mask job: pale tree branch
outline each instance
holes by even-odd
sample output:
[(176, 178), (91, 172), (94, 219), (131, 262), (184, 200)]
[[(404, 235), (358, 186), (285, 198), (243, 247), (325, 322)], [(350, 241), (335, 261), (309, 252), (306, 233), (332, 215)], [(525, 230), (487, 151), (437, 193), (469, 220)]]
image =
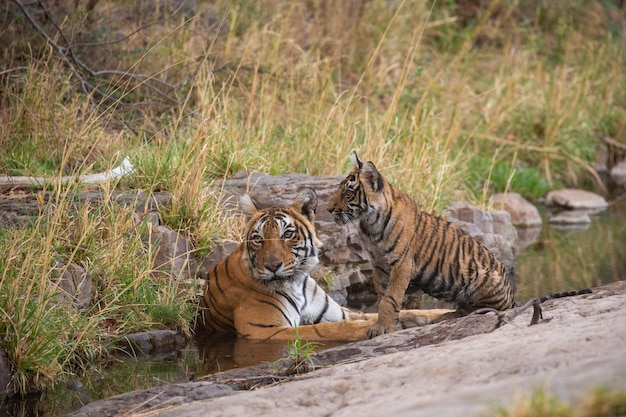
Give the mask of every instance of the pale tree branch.
[(65, 185), (71, 183), (79, 183), (87, 185), (96, 185), (118, 180), (134, 171), (134, 167), (127, 156), (119, 166), (108, 171), (94, 174), (76, 175), (57, 177), (12, 176), (8, 176), (0, 177), (0, 190), (6, 190), (18, 188), (43, 188), (49, 185), (53, 185), (60, 184)]

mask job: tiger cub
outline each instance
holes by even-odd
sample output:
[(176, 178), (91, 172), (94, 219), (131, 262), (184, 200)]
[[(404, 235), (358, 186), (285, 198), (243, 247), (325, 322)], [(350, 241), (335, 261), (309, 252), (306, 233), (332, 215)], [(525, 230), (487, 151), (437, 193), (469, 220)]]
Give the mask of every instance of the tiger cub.
[[(368, 330), (377, 319), (377, 315), (353, 312), (340, 306), (323, 290), (309, 274), (318, 263), (318, 258), (320, 243), (316, 236), (313, 222), (318, 200), (315, 191), (309, 187), (298, 193), (290, 207), (258, 209), (247, 194), (240, 199), (240, 206), (248, 219), (245, 229), (243, 241), (234, 252), (215, 266), (209, 273), (200, 304), (199, 323), (210, 331), (236, 333), (239, 337), (253, 339), (294, 339), (298, 336), (306, 340), (327, 341), (350, 341), (366, 339)], [(442, 309), (429, 311), (411, 310), (401, 311), (399, 326), (404, 327), (426, 324), (451, 311)]]
[(417, 204), (405, 193), (395, 188), (383, 178), (372, 162), (362, 162), (354, 152), (351, 156), (355, 168), (341, 183), (328, 204), (328, 210), (334, 217), (336, 223), (342, 225), (352, 222), (358, 222), (359, 235), (371, 256), (374, 268), (373, 280), (379, 301), (378, 319), (368, 332), (368, 337), (374, 337), (394, 330), (404, 294), (410, 281), (416, 284), (425, 292), (437, 298), (455, 302), (463, 313), (485, 307), (504, 310), (515, 306), (513, 286), (507, 277), (504, 265), (498, 260), (482, 245), (457, 226), (443, 219), (421, 211)]

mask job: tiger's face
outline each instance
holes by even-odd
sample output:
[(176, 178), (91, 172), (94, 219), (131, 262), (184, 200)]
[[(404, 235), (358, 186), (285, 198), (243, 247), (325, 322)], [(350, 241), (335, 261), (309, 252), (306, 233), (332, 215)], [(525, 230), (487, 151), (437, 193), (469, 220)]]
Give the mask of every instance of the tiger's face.
[(328, 210), (333, 216), (336, 223), (340, 225), (344, 225), (358, 220), (369, 211), (376, 209), (380, 206), (384, 196), (382, 192), (384, 187), (382, 177), (371, 162), (362, 162), (354, 152), (351, 157), (354, 164), (354, 168), (340, 184), (328, 203)]
[(247, 195), (242, 198), (241, 207), (249, 218), (246, 228), (245, 239), (246, 250), (245, 257), (253, 277), (270, 288), (276, 290), (292, 282), (302, 281), (319, 262), (318, 256), (321, 243), (316, 236), (313, 224), (315, 207), (317, 206), (317, 197), (314, 190), (307, 188), (299, 193), (291, 207), (284, 209), (277, 208), (263, 209), (257, 209)]
[(367, 202), (366, 197), (359, 180), (360, 170), (355, 168), (341, 183), (331, 198), (328, 204), (328, 211), (333, 215), (335, 222), (339, 225), (344, 225), (358, 220), (367, 207)]

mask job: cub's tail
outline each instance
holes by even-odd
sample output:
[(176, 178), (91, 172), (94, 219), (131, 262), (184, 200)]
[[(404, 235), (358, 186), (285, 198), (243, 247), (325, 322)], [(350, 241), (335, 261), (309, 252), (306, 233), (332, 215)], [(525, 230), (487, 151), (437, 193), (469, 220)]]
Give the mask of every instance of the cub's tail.
[(588, 294), (592, 293), (592, 290), (588, 288), (584, 289), (567, 291), (552, 294), (539, 298), (539, 303), (542, 303), (548, 300), (553, 299), (567, 297), (580, 295), (584, 294)]

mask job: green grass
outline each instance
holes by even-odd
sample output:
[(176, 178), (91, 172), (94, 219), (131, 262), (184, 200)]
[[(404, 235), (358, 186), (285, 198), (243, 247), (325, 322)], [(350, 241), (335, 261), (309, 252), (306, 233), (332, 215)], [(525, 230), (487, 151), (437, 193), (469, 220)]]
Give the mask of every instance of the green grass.
[[(108, 193), (114, 189), (170, 192), (172, 203), (159, 213), (165, 223), (193, 241), (199, 256), (209, 253), (214, 241), (239, 238), (240, 223), (224, 222), (219, 206), (220, 192), (209, 187), (213, 181), (241, 171), (280, 173), (339, 174), (349, 170), (348, 154), (356, 149), (362, 159), (370, 160), (400, 188), (415, 196), (427, 212), (439, 212), (455, 198), (484, 206), (495, 191), (516, 191), (534, 200), (553, 187), (591, 185), (598, 134), (620, 139), (626, 131), (626, 80), (623, 51), (623, 12), (610, 0), (493, 2), (494, 7), (459, 10), (454, 2), (414, 0), (353, 2), (291, 2), (286, 0), (187, 2), (181, 11), (167, 7), (146, 9), (139, 2), (106, 6), (102, 1), (87, 15), (67, 0), (50, 9), (82, 62), (94, 69), (120, 70), (152, 76), (158, 80), (74, 72), (27, 22), (13, 1), (1, 3), (0, 10), (8, 23), (0, 28), (0, 41), (5, 46), (0, 54), (0, 174), (55, 176), (99, 172), (117, 165), (128, 155), (136, 172), (103, 190)], [(189, 291), (151, 275), (153, 248), (141, 239), (149, 226), (135, 224), (131, 210), (112, 205), (94, 209), (75, 205), (72, 197), (78, 186), (50, 187), (58, 210), (24, 230), (1, 231), (1, 346), (19, 368), (16, 384), (22, 390), (30, 380), (43, 388), (96, 359), (112, 338), (102, 323), (114, 323), (117, 336), (141, 328), (168, 327), (188, 332), (192, 314)], [(59, 310), (47, 285), (55, 261), (74, 262), (88, 269), (94, 278), (93, 310), (86, 312)], [(62, 42), (49, 18), (40, 22), (57, 42)], [(53, 337), (57, 327), (75, 330)], [(122, 34), (130, 35), (121, 42), (112, 42)]]
[(492, 411), (479, 414), (483, 416), (514, 417), (605, 417), (620, 416), (626, 414), (626, 391), (609, 389), (605, 387), (601, 387), (587, 394), (582, 400), (573, 402), (566, 402), (551, 394), (544, 389), (537, 389), (528, 397), (519, 397), (511, 407), (499, 406)]
[[(68, 375), (80, 372), (100, 359), (117, 339), (130, 332), (152, 328), (170, 328), (188, 333), (196, 310), (191, 289), (182, 287), (152, 274), (151, 256), (142, 240), (141, 228), (136, 226), (132, 211), (118, 206), (101, 206), (95, 209), (73, 205), (70, 195), (77, 190), (58, 190), (54, 200), (56, 211), (42, 214), (35, 223), (22, 229), (0, 230), (0, 242), (3, 252), (0, 268), (0, 325), (1, 345), (15, 369), (13, 388), (18, 392), (25, 392), (32, 388), (43, 390)], [(94, 287), (91, 307), (86, 311), (79, 311), (76, 307), (58, 301), (56, 296), (61, 290), (52, 284), (57, 273), (53, 267), (57, 262), (80, 265), (90, 272)], [(113, 325), (102, 326), (105, 322)]]

